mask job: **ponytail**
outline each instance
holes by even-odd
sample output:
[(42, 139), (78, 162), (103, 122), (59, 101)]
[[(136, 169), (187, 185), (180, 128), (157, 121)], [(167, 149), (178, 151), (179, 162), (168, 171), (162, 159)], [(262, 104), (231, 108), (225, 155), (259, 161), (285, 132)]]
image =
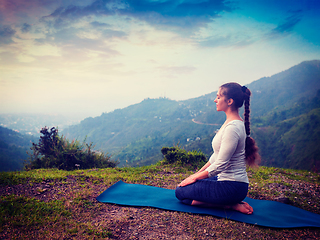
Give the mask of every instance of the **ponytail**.
[(254, 139), (250, 136), (251, 131), (250, 128), (250, 100), (251, 92), (247, 87), (243, 86), (242, 90), (244, 94), (244, 122), (246, 134), (247, 135), (245, 143), (245, 155), (246, 161), (249, 166), (257, 166), (260, 162), (261, 159), (259, 154), (258, 151), (259, 150), (256, 144)]

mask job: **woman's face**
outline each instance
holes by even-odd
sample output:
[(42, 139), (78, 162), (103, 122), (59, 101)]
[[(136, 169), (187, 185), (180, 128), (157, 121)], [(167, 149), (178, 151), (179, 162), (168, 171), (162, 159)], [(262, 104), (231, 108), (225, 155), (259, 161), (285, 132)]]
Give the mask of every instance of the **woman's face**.
[(220, 89), (219, 87), (219, 91), (218, 91), (216, 99), (214, 101), (216, 104), (217, 111), (225, 111), (227, 110), (229, 106), (228, 105), (227, 99), (225, 97), (222, 93), (221, 87)]

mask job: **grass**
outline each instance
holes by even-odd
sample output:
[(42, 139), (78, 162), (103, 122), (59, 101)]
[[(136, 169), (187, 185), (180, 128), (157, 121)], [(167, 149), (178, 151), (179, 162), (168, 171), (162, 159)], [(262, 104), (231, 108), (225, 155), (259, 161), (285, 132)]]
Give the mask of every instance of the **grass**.
[[(70, 171), (63, 171), (55, 169), (44, 169), (20, 172), (0, 173), (0, 188), (1, 192), (0, 205), (0, 239), (137, 239), (141, 238), (150, 239), (166, 239), (170, 238), (183, 239), (210, 239), (214, 238), (227, 239), (279, 239), (298, 238), (319, 239), (320, 235), (319, 229), (308, 228), (302, 229), (278, 229), (264, 228), (234, 221), (201, 215), (168, 211), (150, 208), (137, 208), (98, 203), (95, 198), (108, 187), (120, 180), (130, 183), (137, 183), (174, 189), (177, 184), (192, 172), (178, 167), (155, 165), (146, 167), (80, 170)], [(250, 181), (249, 197), (272, 200), (277, 197), (282, 196), (288, 197), (293, 205), (320, 214), (319, 203), (319, 174), (303, 171), (274, 168), (261, 167), (257, 170), (247, 169)]]
[(61, 170), (55, 169), (37, 169), (35, 170), (30, 171), (10, 172), (1, 172), (0, 177), (0, 185), (12, 185), (23, 184), (27, 182), (32, 183), (38, 183), (44, 180), (62, 180), (66, 178), (66, 176), (71, 175), (70, 174), (75, 174), (75, 171), (73, 172), (69, 172)]
[(0, 232), (6, 231), (4, 226), (10, 226), (16, 229), (33, 229), (37, 230), (41, 227), (47, 224), (53, 224), (61, 221), (71, 216), (71, 212), (66, 209), (61, 201), (52, 201), (47, 203), (33, 198), (20, 196), (10, 195), (8, 196), (2, 196), (0, 202), (1, 202), (0, 207), (0, 224), (1, 222)]

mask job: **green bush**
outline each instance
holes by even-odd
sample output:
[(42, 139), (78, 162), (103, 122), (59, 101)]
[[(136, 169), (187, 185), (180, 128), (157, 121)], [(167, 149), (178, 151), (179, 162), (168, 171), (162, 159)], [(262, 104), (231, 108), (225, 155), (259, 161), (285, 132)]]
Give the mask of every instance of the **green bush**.
[(185, 149), (181, 149), (178, 145), (173, 147), (164, 147), (160, 150), (164, 156), (164, 158), (162, 162), (164, 164), (172, 164), (180, 166), (187, 167), (198, 168), (202, 166), (206, 163), (206, 156), (200, 151), (195, 150), (187, 152)]
[(71, 143), (66, 139), (58, 135), (58, 129), (54, 128), (54, 127), (50, 129), (46, 127), (41, 129), (40, 133), (42, 134), (37, 144), (33, 143), (31, 149), (33, 153), (28, 153), (29, 157), (29, 163), (25, 164), (25, 169), (52, 168), (56, 168), (64, 170), (86, 169), (91, 168), (99, 168), (114, 167), (118, 164), (115, 162), (110, 160), (110, 156), (92, 150), (93, 148), (92, 143), (88, 144), (84, 142), (82, 144), (78, 141), (72, 141)]

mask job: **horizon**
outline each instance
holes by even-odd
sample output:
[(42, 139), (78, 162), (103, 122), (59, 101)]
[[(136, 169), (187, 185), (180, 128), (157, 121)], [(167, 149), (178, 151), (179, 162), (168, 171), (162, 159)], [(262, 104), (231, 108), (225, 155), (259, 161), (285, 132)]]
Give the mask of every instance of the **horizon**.
[(94, 117), (141, 102), (145, 99), (164, 97), (178, 101), (194, 98), (216, 91), (220, 85), (226, 82), (235, 81), (243, 85), (278, 73), (306, 61), (320, 59), (320, 2), (311, 0), (291, 1), (265, 1), (241, 0), (236, 2), (219, 0), (157, 1), (151, 0), (133, 1), (97, 0), (40, 2), (36, 0), (25, 1), (17, 0), (5, 0), (0, 7), (0, 114), (55, 114), (66, 116)]

